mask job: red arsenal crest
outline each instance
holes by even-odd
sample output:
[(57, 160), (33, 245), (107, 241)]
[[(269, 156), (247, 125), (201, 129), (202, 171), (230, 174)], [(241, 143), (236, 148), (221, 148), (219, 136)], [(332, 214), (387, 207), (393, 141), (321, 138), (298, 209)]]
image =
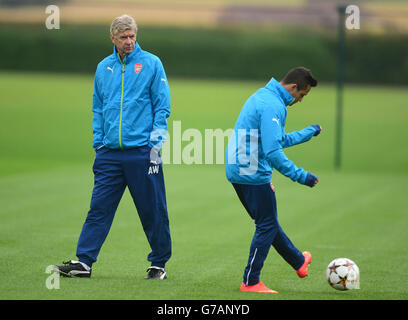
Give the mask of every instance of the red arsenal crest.
[(142, 64), (135, 64), (134, 69), (136, 73), (139, 73), (142, 69)]

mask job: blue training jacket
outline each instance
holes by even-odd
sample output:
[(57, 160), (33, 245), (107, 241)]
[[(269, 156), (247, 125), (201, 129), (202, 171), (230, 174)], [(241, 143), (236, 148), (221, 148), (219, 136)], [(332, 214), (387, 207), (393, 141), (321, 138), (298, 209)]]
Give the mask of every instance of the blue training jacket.
[(310, 140), (317, 130), (311, 126), (301, 130), (285, 134), (285, 127), (287, 112), (286, 108), (295, 98), (276, 80), (272, 78), (266, 86), (256, 91), (245, 103), (236, 122), (233, 133), (229, 141), (226, 152), (226, 175), (228, 180), (233, 183), (256, 185), (270, 183), (274, 167), (281, 173), (294, 181), (305, 184), (307, 172), (301, 168), (297, 167), (292, 161), (287, 158), (282, 149)]
[(103, 145), (112, 149), (125, 149), (147, 145), (159, 149), (166, 138), (167, 128), (167, 119), (170, 114), (170, 92), (165, 72), (162, 63), (158, 57), (141, 49), (136, 41), (134, 50), (121, 61), (115, 45), (114, 52), (99, 63), (95, 74), (93, 100), (93, 148), (96, 150)]

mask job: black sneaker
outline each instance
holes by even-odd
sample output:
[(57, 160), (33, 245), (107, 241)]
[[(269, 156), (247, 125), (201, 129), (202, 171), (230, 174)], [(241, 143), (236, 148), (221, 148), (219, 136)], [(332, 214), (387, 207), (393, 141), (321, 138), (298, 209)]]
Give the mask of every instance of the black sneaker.
[(71, 261), (63, 262), (63, 265), (54, 265), (54, 272), (58, 272), (61, 276), (66, 277), (88, 277), (88, 279), (91, 275), (92, 270), (86, 270), (79, 261), (69, 260)]
[(153, 266), (152, 266), (145, 270), (149, 273), (145, 276), (145, 279), (157, 279), (162, 280), (167, 278), (167, 276), (164, 268), (157, 267)]

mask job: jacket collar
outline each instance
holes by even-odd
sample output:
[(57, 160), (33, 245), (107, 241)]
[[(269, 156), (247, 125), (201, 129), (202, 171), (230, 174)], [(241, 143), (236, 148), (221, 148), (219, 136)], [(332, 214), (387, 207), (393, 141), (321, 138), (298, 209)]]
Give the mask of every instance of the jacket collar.
[(281, 98), (285, 105), (286, 106), (288, 106), (294, 99), (294, 97), (278, 82), (275, 78), (271, 78), (271, 79), (265, 87), (265, 88), (270, 90), (272, 91)]
[[(125, 55), (124, 60), (126, 65), (130, 61), (136, 56), (140, 53), (141, 49), (141, 48), (137, 42), (136, 41), (134, 50), (129, 54)], [(119, 54), (115, 45), (113, 46), (115, 48), (113, 49), (115, 58), (120, 63), (122, 63), (120, 59)]]

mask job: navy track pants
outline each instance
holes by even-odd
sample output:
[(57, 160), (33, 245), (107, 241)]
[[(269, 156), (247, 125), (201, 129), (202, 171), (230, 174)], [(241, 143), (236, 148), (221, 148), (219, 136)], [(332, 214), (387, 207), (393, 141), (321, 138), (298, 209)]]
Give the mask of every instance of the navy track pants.
[(300, 268), (304, 262), (304, 257), (301, 252), (297, 249), (283, 231), (278, 221), (277, 215), (276, 196), (271, 184), (255, 185), (251, 185), (237, 184), (233, 183), (233, 186), (241, 202), (252, 219), (254, 220), (256, 228), (251, 244), (248, 262), (244, 272), (243, 281), (246, 285), (256, 285), (260, 280), (260, 273), (263, 267), (265, 260), (272, 245), (285, 261), (289, 264), (296, 270)]
[(147, 259), (151, 262), (151, 266), (164, 267), (171, 255), (171, 242), (162, 164), (155, 164), (150, 162), (150, 149), (147, 145), (139, 148), (120, 150), (115, 150), (104, 147), (97, 151), (93, 165), (94, 179), (94, 185), (90, 207), (78, 241), (76, 254), (79, 260), (91, 267), (96, 260), (100, 250), (109, 232), (118, 205), (127, 185), (135, 205), (143, 228), (152, 251), (148, 255)]

